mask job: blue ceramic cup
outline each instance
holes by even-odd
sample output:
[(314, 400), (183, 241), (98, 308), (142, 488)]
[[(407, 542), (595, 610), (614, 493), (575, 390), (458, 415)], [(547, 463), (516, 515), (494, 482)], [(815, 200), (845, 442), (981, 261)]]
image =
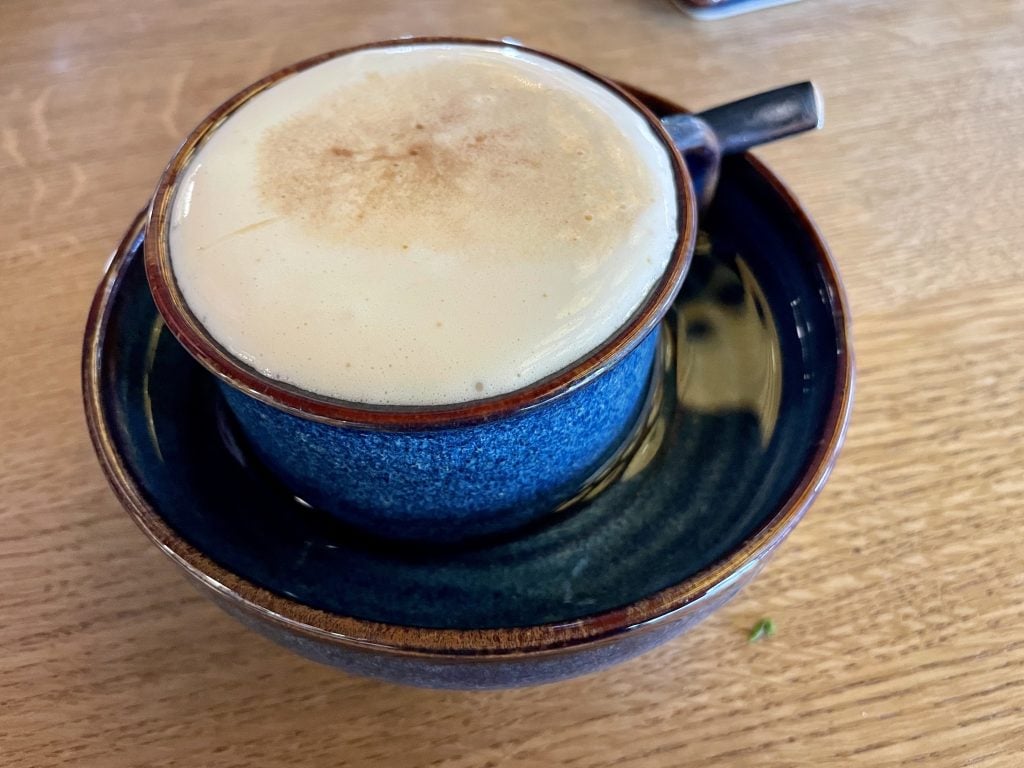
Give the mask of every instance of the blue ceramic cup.
[[(174, 336), (218, 380), (224, 400), (249, 451), (301, 500), (367, 532), (388, 537), (434, 542), (451, 541), (508, 531), (534, 520), (576, 496), (616, 454), (640, 417), (651, 386), (660, 323), (682, 284), (695, 244), (698, 202), (710, 196), (722, 148), (732, 151), (800, 129), (783, 130), (777, 107), (746, 143), (734, 141), (730, 127), (749, 128), (753, 104), (710, 120), (682, 114), (662, 122), (620, 86), (574, 64), (537, 51), (609, 89), (646, 120), (672, 160), (677, 208), (677, 237), (666, 269), (634, 314), (602, 344), (560, 371), (508, 394), (445, 406), (378, 406), (333, 399), (268, 378), (232, 355), (211, 336), (185, 303), (171, 267), (169, 237), (170, 210), (184, 170), (195, 153), (224, 120), (255, 95), (292, 74), (362, 48), (430, 44), (509, 46), (509, 42), (427, 38), (383, 42), (324, 54), (276, 72), (235, 95), (206, 118), (185, 141), (162, 176), (150, 208), (145, 241), (146, 273), (158, 310)], [(694, 164), (692, 175), (681, 152)]]

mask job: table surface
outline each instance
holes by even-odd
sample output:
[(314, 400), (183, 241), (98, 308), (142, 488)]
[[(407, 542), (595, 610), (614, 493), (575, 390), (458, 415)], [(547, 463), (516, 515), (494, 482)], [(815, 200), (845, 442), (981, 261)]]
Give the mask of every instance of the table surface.
[[(663, 0), (432, 2), (249, 2), (153, 3), (5, 0), (0, 12), (0, 585), (0, 765), (166, 765), (611, 766), (1012, 766), (1024, 762), (1024, 542), (1021, 532), (1024, 446), (1024, 1), (811, 0), (717, 22), (694, 22)], [(323, 50), (408, 33), (515, 37), (696, 107), (812, 76), (828, 100), (827, 130), (757, 153), (792, 184), (830, 241), (850, 293), (859, 370), (858, 400), (844, 453), (823, 496), (752, 587), (697, 629), (648, 655), (598, 675), (541, 688), (491, 693), (438, 693), (355, 679), (302, 660), (246, 631), (197, 595), (121, 511), (92, 454), (80, 404), (78, 366), (85, 312), (106, 259), (186, 131), (226, 96), (272, 69)], [(748, 645), (745, 632), (763, 614), (775, 618), (779, 633), (769, 641)]]

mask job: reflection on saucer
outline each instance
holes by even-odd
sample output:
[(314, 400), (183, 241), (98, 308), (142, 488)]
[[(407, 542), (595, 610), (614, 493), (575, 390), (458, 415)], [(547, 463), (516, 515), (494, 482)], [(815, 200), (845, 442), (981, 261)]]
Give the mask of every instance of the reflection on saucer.
[(677, 396), (681, 405), (698, 412), (711, 413), (750, 411), (759, 421), (763, 445), (767, 445), (775, 429), (781, 400), (782, 372), (779, 336), (768, 302), (747, 264), (738, 254), (728, 259), (712, 253), (710, 241), (702, 235), (695, 254), (693, 272), (703, 277), (697, 291), (675, 306)]

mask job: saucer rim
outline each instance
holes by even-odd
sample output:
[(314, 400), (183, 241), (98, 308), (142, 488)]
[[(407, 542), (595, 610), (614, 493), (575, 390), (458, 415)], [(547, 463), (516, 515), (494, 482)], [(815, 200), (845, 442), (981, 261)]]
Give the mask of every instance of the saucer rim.
[[(124, 275), (127, 257), (138, 239), (143, 237), (147, 210), (141, 211), (108, 261), (90, 308), (83, 345), (82, 393), (90, 436), (105, 474), (116, 496), (142, 531), (193, 580), (244, 613), (297, 634), (357, 650), (434, 659), (513, 657), (561, 652), (613, 642), (625, 634), (643, 631), (681, 619), (707, 598), (723, 590), (764, 561), (796, 525), (824, 487), (845, 440), (853, 404), (855, 380), (848, 300), (833, 257), (817, 226), (789, 188), (758, 159), (748, 154), (745, 158), (788, 206), (816, 248), (836, 328), (836, 383), (822, 433), (800, 477), (775, 513), (730, 553), (687, 579), (619, 608), (567, 621), (524, 626), (479, 629), (414, 627), (366, 620), (319, 610), (264, 589), (223, 568), (178, 535), (149, 502), (115, 447), (100, 392), (104, 344), (113, 297)], [(639, 97), (659, 108), (678, 109), (674, 104), (635, 88)]]

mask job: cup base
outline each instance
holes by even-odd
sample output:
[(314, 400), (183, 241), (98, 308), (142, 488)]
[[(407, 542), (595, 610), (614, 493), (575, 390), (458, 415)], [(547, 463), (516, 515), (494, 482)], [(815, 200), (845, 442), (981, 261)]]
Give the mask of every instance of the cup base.
[(633, 423), (600, 466), (589, 475), (571, 497), (560, 502), (553, 501), (549, 510), (509, 528), (462, 537), (448, 541), (440, 540), (418, 541), (414, 539), (398, 539), (350, 524), (286, 487), (278, 475), (260, 459), (223, 396), (219, 397), (215, 410), (218, 432), (228, 452), (239, 464), (260, 475), (264, 481), (281, 488), (308, 514), (329, 517), (353, 536), (413, 548), (430, 544), (430, 549), (472, 547), (496, 543), (558, 523), (594, 500), (621, 478), (638, 472), (657, 451), (657, 441), (652, 440), (658, 421), (665, 385), (665, 378), (671, 367), (674, 353), (673, 332), (664, 320), (659, 327), (647, 390)]

